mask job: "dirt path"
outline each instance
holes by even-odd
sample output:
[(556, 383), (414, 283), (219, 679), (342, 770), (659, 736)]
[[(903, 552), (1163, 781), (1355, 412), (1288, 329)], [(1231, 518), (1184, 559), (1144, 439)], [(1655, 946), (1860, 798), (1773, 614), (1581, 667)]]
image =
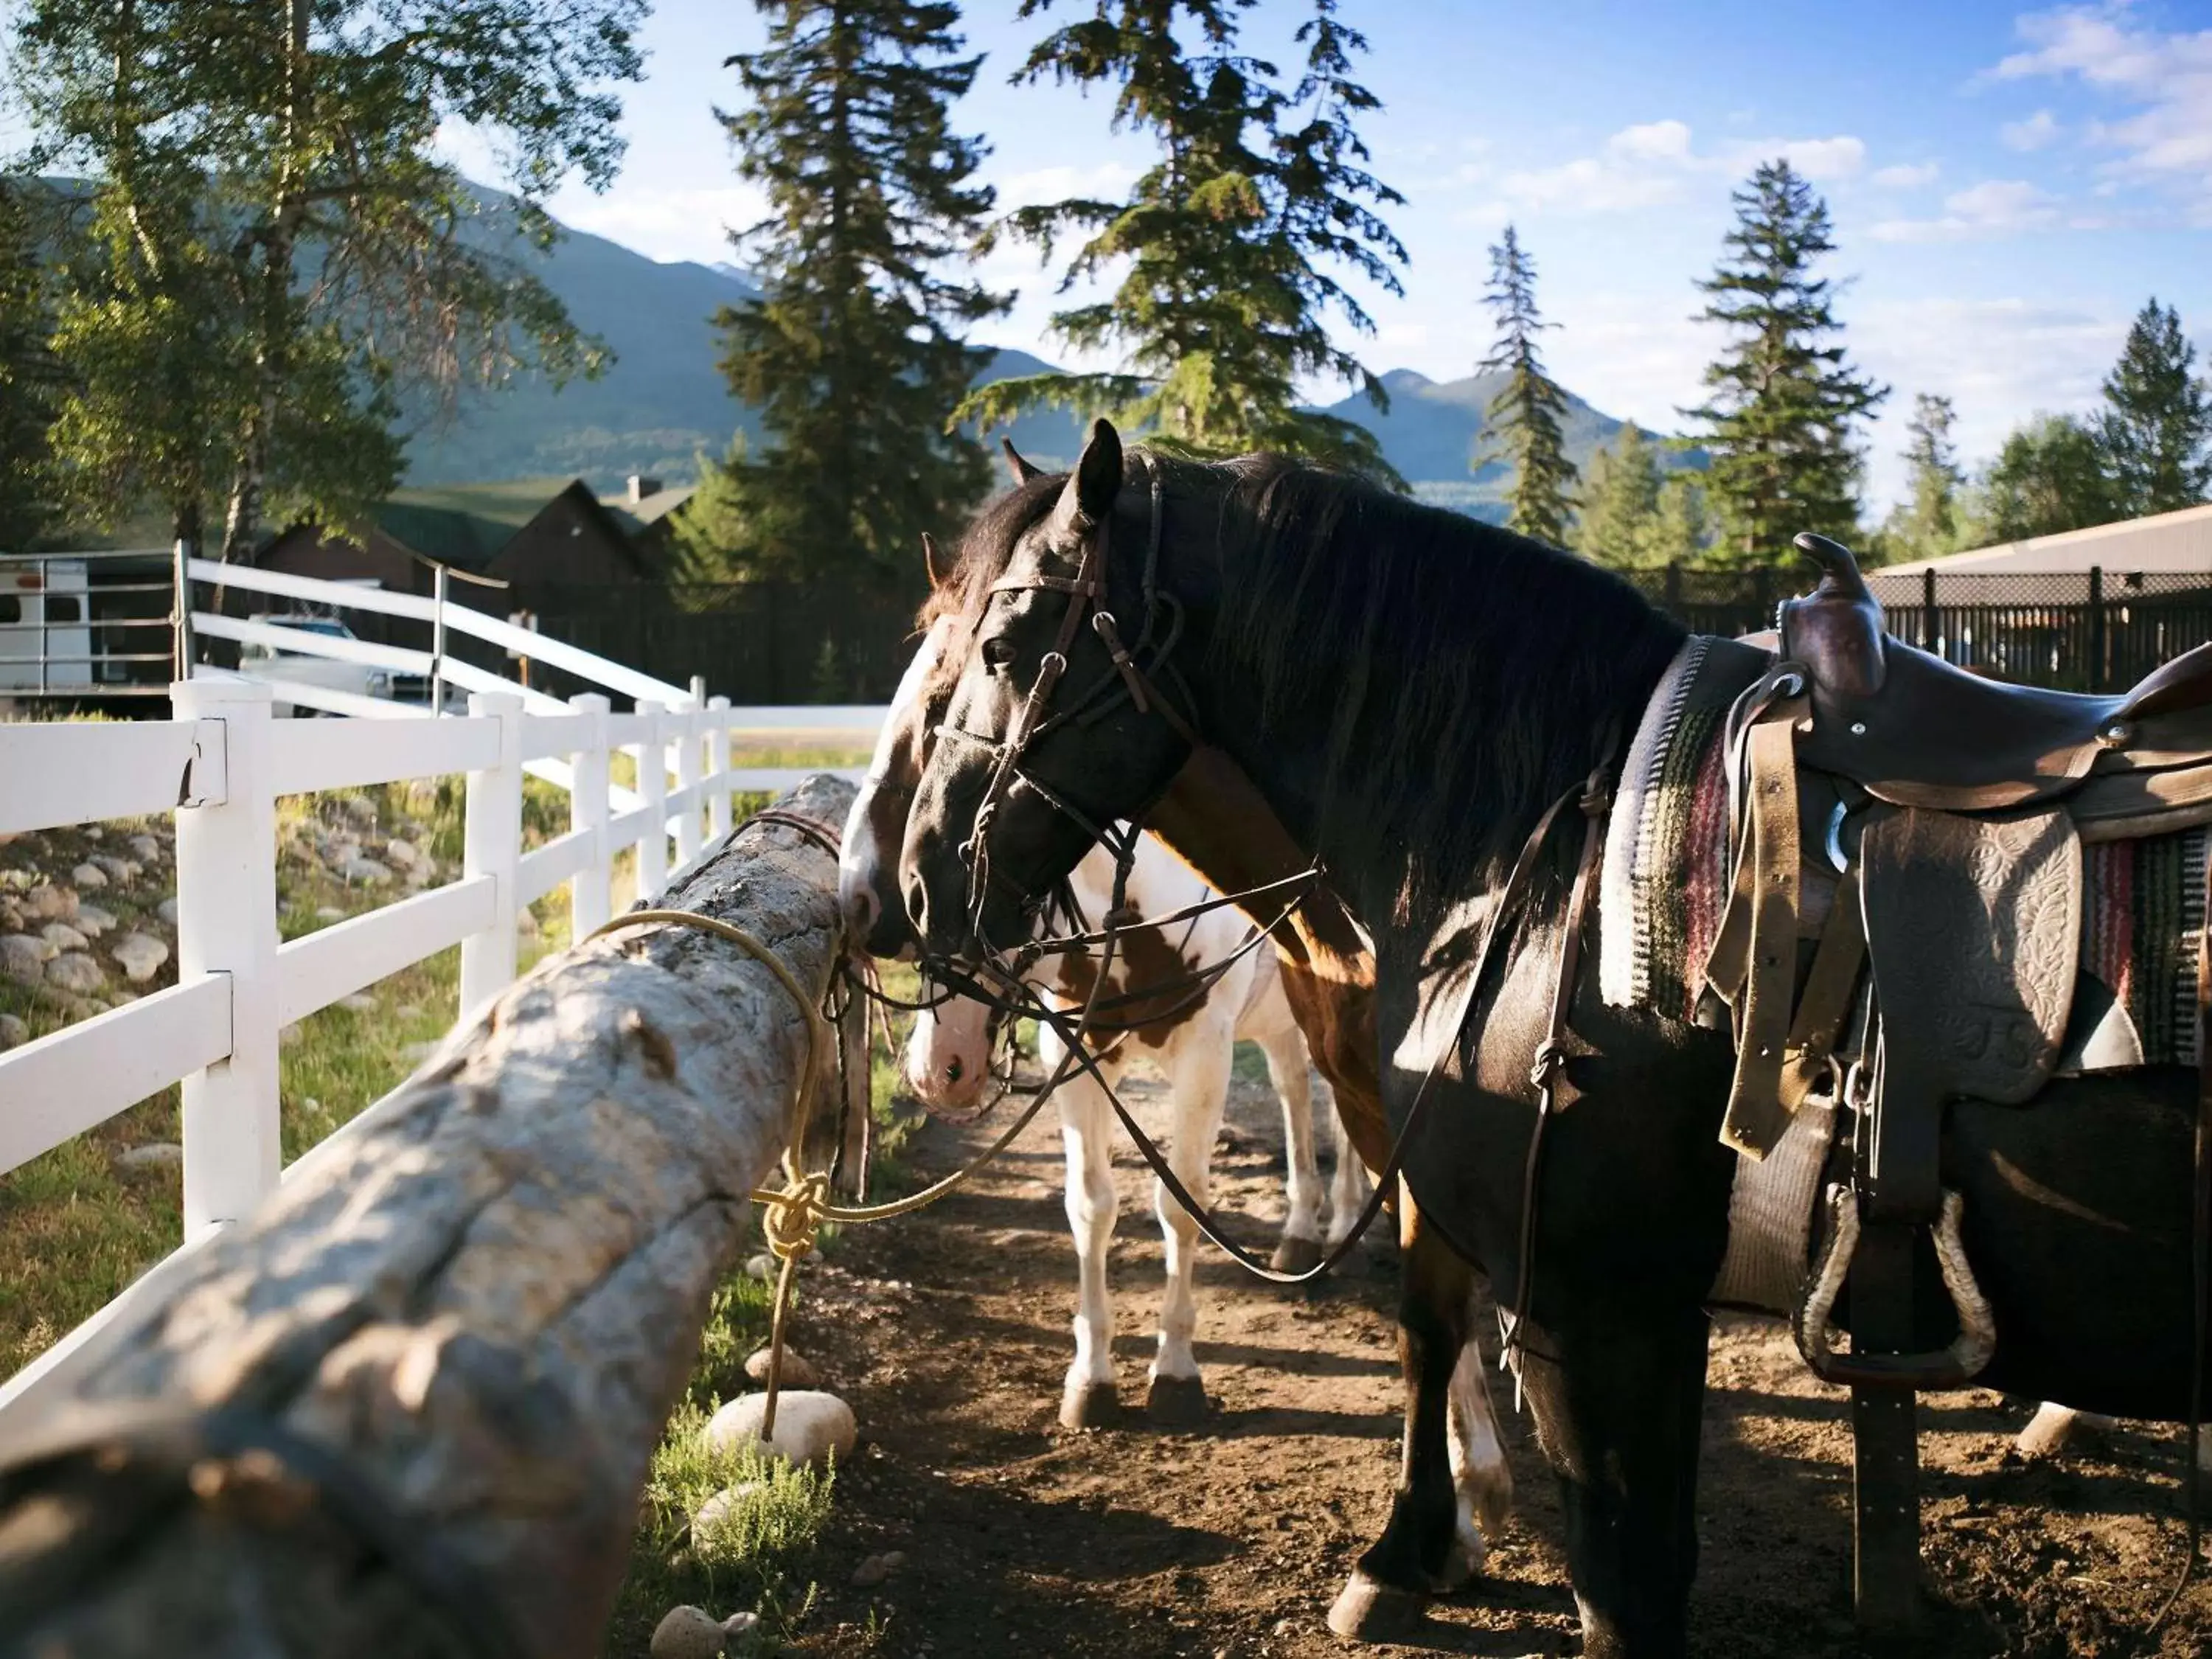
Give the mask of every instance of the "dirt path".
[[(1115, 1161), (1124, 1208), (1112, 1262), (1122, 1395), (1134, 1426), (1072, 1435), (1054, 1422), (1073, 1301), (1073, 1253), (1060, 1211), (1058, 1126), (1049, 1106), (1006, 1158), (966, 1192), (921, 1215), (848, 1235), (834, 1265), (811, 1268), (811, 1301), (797, 1337), (855, 1403), (868, 1443), (840, 1482), (807, 1653), (975, 1659), (1149, 1659), (1342, 1655), (1322, 1621), (1330, 1601), (1386, 1517), (1399, 1437), (1390, 1251), (1353, 1261), (1317, 1293), (1285, 1293), (1255, 1281), (1210, 1248), (1201, 1260), (1199, 1352), (1216, 1412), (1201, 1431), (1170, 1435), (1144, 1427), (1139, 1407), (1162, 1281), (1148, 1178), (1126, 1146)], [(2142, 1638), (2182, 1558), (2175, 1487), (2179, 1437), (2130, 1425), (2065, 1466), (2022, 1464), (2008, 1449), (2028, 1407), (1974, 1392), (1923, 1398), (1924, 1550), (1939, 1606), (1928, 1651), (1947, 1655), (2201, 1655), (2212, 1650), (2212, 1590), (2193, 1589), (2160, 1643)], [(1710, 1372), (1692, 1652), (1725, 1659), (1856, 1654), (1850, 1616), (1850, 1443), (1844, 1395), (1812, 1380), (1779, 1327), (1742, 1321), (1717, 1330)], [(1436, 1608), (1418, 1650), (1475, 1656), (1577, 1651), (1554, 1488), (1506, 1383), (1496, 1391), (1518, 1487), (1516, 1517), (1470, 1592)], [(1221, 1201), (1249, 1220), (1239, 1237), (1264, 1246), (1282, 1213), (1279, 1117), (1266, 1089), (1239, 1080), (1216, 1180)], [(951, 1169), (982, 1136), (932, 1125), (911, 1145), (924, 1171)], [(863, 1558), (896, 1549), (907, 1559), (879, 1585), (849, 1583)], [(1157, 1091), (1139, 1088), (1137, 1109), (1149, 1127), (1165, 1126)]]

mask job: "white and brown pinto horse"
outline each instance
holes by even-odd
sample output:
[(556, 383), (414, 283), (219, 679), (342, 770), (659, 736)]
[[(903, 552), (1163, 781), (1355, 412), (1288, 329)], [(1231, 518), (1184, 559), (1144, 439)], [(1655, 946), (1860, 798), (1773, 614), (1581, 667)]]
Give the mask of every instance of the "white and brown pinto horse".
[[(1357, 1162), (1340, 1150), (1332, 1205), (1333, 1242), (1362, 1207), (1348, 1186), (1347, 1165), (1380, 1168), (1389, 1146), (1379, 1104), (1370, 965), (1357, 927), (1323, 888), (1310, 894), (1276, 936), (1275, 991), (1330, 1085), (1342, 1135), (1359, 1150)], [(895, 873), (927, 735), (922, 691), (943, 653), (950, 623), (931, 624), (892, 703), (844, 833), (840, 896), (854, 939), (877, 957), (909, 958), (916, 952)], [(1146, 836), (1139, 867), (1173, 869), (1194, 889), (1241, 891), (1279, 880), (1304, 866), (1279, 826), (1239, 777), (1194, 775), (1157, 808), (1151, 821), (1173, 854)], [(1103, 1276), (1115, 1209), (1107, 1173), (1107, 1107), (1096, 1083), (1079, 1073), (1059, 1091), (1068, 1153), (1066, 1203), (1085, 1279), (1076, 1324), (1078, 1346), (1061, 1409), (1077, 1405), (1085, 1419), (1106, 1403), (1092, 1382), (1110, 1382), (1110, 1319)], [(1484, 1532), (1501, 1527), (1511, 1507), (1512, 1480), (1495, 1426), (1480, 1352), (1470, 1334), (1449, 1376), (1443, 1437), (1407, 1441), (1408, 1462), (1432, 1455), (1447, 1463), (1456, 1497), (1457, 1548), (1437, 1578), (1440, 1589), (1472, 1575), (1485, 1558)], [(1408, 1309), (1432, 1308), (1452, 1317), (1422, 1321), (1422, 1328), (1472, 1330), (1464, 1311), (1474, 1291), (1471, 1272), (1400, 1196), (1398, 1218)], [(1152, 1401), (1165, 1412), (1200, 1398), (1196, 1386), (1158, 1388), (1161, 1376), (1198, 1378), (1187, 1324), (1178, 1342), (1173, 1307), (1164, 1308)], [(1229, 1050), (1253, 988), (1225, 981), (1211, 988), (1205, 1018), (1230, 1030), (1209, 1068), (1225, 1079)], [(1195, 1195), (1206, 1190), (1184, 1158), (1210, 1156), (1219, 1107), (1208, 1108), (1202, 1133), (1183, 1131), (1181, 1101), (1170, 1164)], [(1157, 1197), (1169, 1246), (1171, 1300), (1177, 1268), (1187, 1275), (1197, 1229), (1172, 1201)], [(958, 1054), (960, 1079), (945, 1079), (955, 1054), (927, 1063), (944, 1084), (982, 1085), (988, 1044), (979, 1042)], [(1207, 913), (1234, 938), (1195, 960), (1217, 963), (1243, 939), (1243, 925), (1224, 908)], [(1178, 981), (1184, 977), (1180, 925), (1156, 952)], [(1293, 1151), (1289, 1233), (1300, 1221), (1301, 1173)], [(1146, 915), (1172, 914), (1177, 904), (1137, 895), (1133, 871), (1131, 895)], [(1278, 1061), (1269, 1048), (1269, 1067), (1278, 1080), (1304, 1067)], [(1082, 901), (1095, 919), (1108, 905)]]
[[(1246, 949), (1253, 930), (1234, 909), (1207, 910), (1183, 923), (1127, 930), (1100, 995), (1102, 1040), (1093, 1044), (1105, 1085), (1115, 1085), (1140, 1061), (1155, 1066), (1168, 1084), (1172, 1120), (1165, 1155), (1177, 1178), (1200, 1203), (1209, 1202), (1211, 1160), (1228, 1092), (1234, 1043), (1247, 1039), (1261, 1048), (1284, 1115), (1288, 1212), (1272, 1264), (1283, 1272), (1305, 1271), (1323, 1256), (1322, 1205), (1308, 1051), (1285, 996), (1273, 951)], [(1078, 1255), (1076, 1356), (1067, 1373), (1060, 1419), (1071, 1428), (1101, 1420), (1118, 1406), (1110, 1346), (1114, 1327), (1106, 1266), (1119, 1206), (1109, 1169), (1114, 1115), (1100, 1079), (1077, 1067), (1057, 1089), (1066, 1156), (1066, 1207)], [(1147, 1414), (1165, 1424), (1191, 1421), (1203, 1411), (1204, 1398), (1194, 1352), (1196, 1221), (1156, 1182), (1153, 1203), (1164, 1237), (1167, 1284), (1147, 1398)], [(924, 1103), (946, 1110), (973, 1107), (988, 1086), (999, 1014), (980, 1000), (958, 995), (919, 1013), (905, 1050), (905, 1079)], [(1212, 897), (1210, 889), (1157, 841), (1141, 836), (1126, 887), (1126, 902), (1143, 916), (1170, 915)], [(1096, 957), (1048, 956), (1028, 976), (1029, 989), (1071, 1014), (1083, 1007), (1097, 983)], [(1328, 1206), (1330, 1246), (1352, 1228), (1370, 1190), (1364, 1167), (1340, 1130)], [(1069, 883), (1081, 914), (1101, 918), (1113, 905), (1114, 862), (1101, 848), (1079, 863)], [(1059, 1031), (1039, 1027), (1040, 1057), (1048, 1076), (1058, 1071), (1066, 1051)], [(1207, 987), (1193, 976), (1233, 957), (1230, 969)]]

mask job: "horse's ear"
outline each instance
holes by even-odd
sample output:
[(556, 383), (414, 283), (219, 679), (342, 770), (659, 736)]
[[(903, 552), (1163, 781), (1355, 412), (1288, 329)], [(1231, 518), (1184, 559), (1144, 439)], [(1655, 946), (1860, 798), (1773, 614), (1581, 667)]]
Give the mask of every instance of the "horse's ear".
[(931, 533), (924, 530), (921, 536), (926, 570), (933, 592), (942, 587), (944, 580), (938, 563), (936, 545)]
[(1079, 527), (1087, 528), (1105, 520), (1121, 489), (1123, 479), (1123, 453), (1118, 434), (1110, 423), (1103, 418), (1094, 421), (1075, 469), (1063, 491), (1058, 511)]
[(1013, 484), (1019, 486), (1043, 475), (1043, 471), (1020, 455), (1008, 437), (1001, 436), (1001, 447)]

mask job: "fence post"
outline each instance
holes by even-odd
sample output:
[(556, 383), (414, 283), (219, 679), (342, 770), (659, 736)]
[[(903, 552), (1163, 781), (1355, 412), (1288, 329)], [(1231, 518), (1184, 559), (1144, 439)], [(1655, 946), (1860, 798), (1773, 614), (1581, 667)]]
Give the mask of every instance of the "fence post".
[(729, 697), (719, 696), (708, 699), (709, 728), (707, 736), (709, 832), (717, 840), (728, 834), (732, 821), (731, 790), (726, 778), (730, 769)]
[(2102, 692), (2109, 683), (2106, 619), (2104, 596), (2104, 573), (2101, 567), (2093, 565), (2088, 573), (2088, 622), (2089, 691)]
[(444, 705), (444, 667), (447, 647), (446, 610), (448, 593), (448, 568), (441, 562), (434, 566), (434, 604), (431, 680), (429, 688), (430, 712), (433, 717), (442, 716)]
[(271, 691), (266, 684), (227, 678), (178, 681), (170, 692), (176, 719), (221, 721), (228, 787), (221, 804), (179, 807), (175, 818), (179, 982), (216, 973), (228, 978), (230, 995), (230, 1055), (182, 1081), (183, 1224), (188, 1243), (220, 1225), (244, 1218), (277, 1186), (282, 1164), (279, 1037), (276, 1003), (276, 948), (275, 801), (270, 769)]
[(1680, 561), (1672, 561), (1665, 568), (1664, 587), (1664, 602), (1669, 613), (1680, 618), (1682, 593), (1682, 566)]
[(641, 901), (656, 898), (666, 884), (669, 870), (666, 806), (667, 787), (662, 703), (642, 699), (635, 703), (635, 712), (647, 725), (643, 738), (634, 746), (637, 769), (637, 791), (646, 811), (643, 831), (637, 843), (637, 896)]
[[(676, 781), (678, 792), (694, 788), (701, 781), (702, 736), (700, 728), (704, 702), (704, 682), (702, 677), (692, 677), (690, 697), (679, 714), (680, 727), (676, 745)], [(696, 793), (678, 817), (676, 825), (676, 858), (678, 867), (688, 867), (699, 855), (703, 848), (702, 804)]]
[(582, 693), (571, 697), (570, 705), (580, 715), (582, 742), (571, 757), (571, 829), (592, 830), (590, 863), (571, 882), (571, 937), (579, 941), (611, 919), (611, 868), (614, 849), (610, 844), (606, 828), (609, 818), (609, 757), (606, 723), (611, 703), (603, 693)]
[(189, 680), (191, 677), (195, 651), (191, 620), (190, 562), (192, 556), (192, 544), (188, 538), (179, 538), (174, 544), (175, 612), (173, 646), (173, 680)]
[(1936, 650), (1938, 637), (1936, 625), (1936, 576), (1933, 567), (1923, 569), (1921, 623), (1917, 642), (1921, 649), (1932, 653)]
[(497, 721), (498, 751), (495, 766), (467, 775), (464, 831), (464, 878), (489, 876), (494, 879), (493, 916), (488, 929), (461, 939), (459, 1018), (470, 1021), (512, 983), (517, 973), (517, 902), (521, 829), (522, 772), (520, 764), (522, 699), (514, 693), (474, 693), (470, 696), (470, 717)]

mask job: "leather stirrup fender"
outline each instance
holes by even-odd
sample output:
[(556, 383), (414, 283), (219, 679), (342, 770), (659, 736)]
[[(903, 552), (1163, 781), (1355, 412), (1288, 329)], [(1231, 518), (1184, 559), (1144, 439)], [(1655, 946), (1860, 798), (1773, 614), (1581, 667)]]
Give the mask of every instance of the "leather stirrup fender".
[(1734, 1080), (1720, 1139), (1745, 1156), (1760, 1159), (1778, 1142), (1790, 1115), (1782, 1099), (1781, 1083), (1795, 988), (1802, 854), (1795, 752), (1796, 725), (1805, 707), (1802, 697), (1778, 701), (1746, 734), (1751, 884), (1747, 902), (1750, 919), (1747, 967), (1737, 1010), (1738, 1052)]

